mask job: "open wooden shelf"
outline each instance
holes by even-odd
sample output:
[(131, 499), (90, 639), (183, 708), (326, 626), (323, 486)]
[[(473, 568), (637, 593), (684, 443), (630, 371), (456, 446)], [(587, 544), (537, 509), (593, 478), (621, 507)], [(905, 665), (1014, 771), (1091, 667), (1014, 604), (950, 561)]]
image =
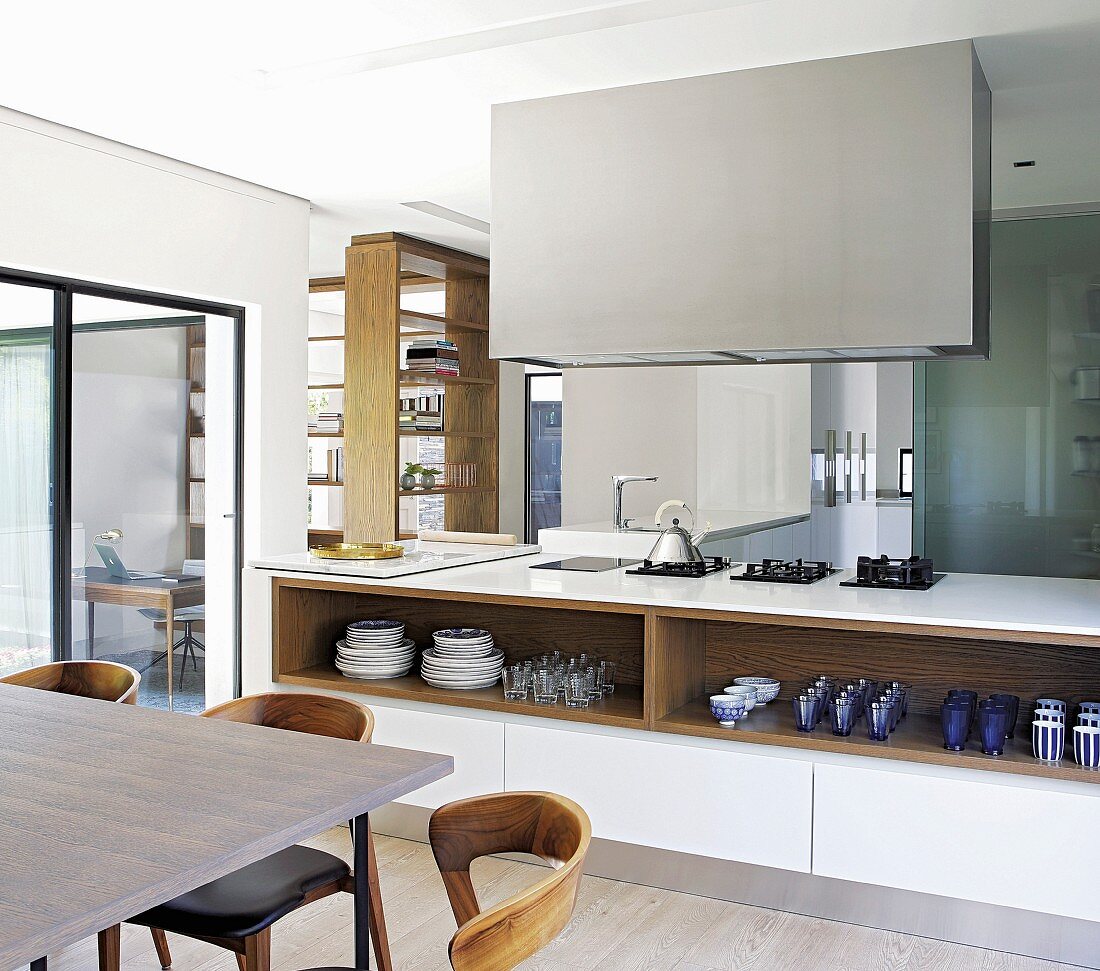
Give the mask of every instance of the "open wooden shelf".
[(398, 489), (398, 495), (402, 497), (408, 497), (443, 494), (474, 493), (487, 493), (496, 491), (495, 487), (489, 486), (439, 486), (431, 489), (419, 488), (410, 490)]
[(287, 683), (362, 694), (483, 710), (489, 710), (578, 722), (633, 728), (643, 728), (643, 702), (640, 688), (630, 685), (618, 686), (613, 696), (591, 705), (586, 709), (567, 709), (562, 702), (553, 706), (536, 705), (533, 700), (513, 702), (504, 700), (501, 684), (490, 688), (467, 690), (451, 690), (432, 687), (414, 673), (400, 678), (369, 680), (346, 678), (330, 662), (280, 675), (279, 680)]
[(307, 337), (307, 342), (328, 342), (345, 341), (345, 335), (323, 335), (321, 336), (311, 336)]
[(308, 432), (306, 437), (313, 438), (341, 438), (345, 437), (345, 432)]
[(994, 757), (982, 754), (976, 726), (964, 752), (945, 750), (938, 717), (910, 711), (886, 742), (874, 742), (867, 737), (865, 721), (861, 719), (847, 738), (833, 735), (826, 716), (812, 733), (797, 732), (789, 698), (780, 698), (763, 708), (756, 708), (733, 728), (725, 728), (716, 721), (709, 710), (709, 695), (698, 697), (655, 723), (654, 730), (684, 735), (811, 750), (1011, 773), (1070, 781), (1100, 783), (1100, 770), (1081, 768), (1072, 759), (1072, 739), (1068, 740), (1068, 751), (1060, 763), (1047, 763), (1034, 759), (1029, 731), (1018, 730), (1015, 738), (1007, 741), (1004, 755)]
[(496, 382), (490, 378), (443, 375), (404, 370), (399, 370), (397, 374), (402, 386), (437, 385), (482, 385), (487, 386), (492, 385)]
[(484, 431), (466, 431), (426, 430), (409, 429), (399, 427), (398, 434), (407, 437), (429, 437), (486, 439), (495, 438), (495, 433)]
[(450, 317), (406, 310), (400, 310), (400, 325), (418, 333), (409, 335), (417, 340), (421, 336), (428, 336), (419, 332), (424, 329), (445, 332), (448, 328), (470, 332), (487, 333), (489, 328), (487, 323), (459, 320)]
[(325, 479), (327, 480), (307, 480), (307, 484), (311, 487), (316, 486), (341, 487), (344, 485), (344, 481), (335, 481)]
[(307, 385), (307, 390), (343, 390), (345, 384), (341, 383), (335, 384), (311, 384)]

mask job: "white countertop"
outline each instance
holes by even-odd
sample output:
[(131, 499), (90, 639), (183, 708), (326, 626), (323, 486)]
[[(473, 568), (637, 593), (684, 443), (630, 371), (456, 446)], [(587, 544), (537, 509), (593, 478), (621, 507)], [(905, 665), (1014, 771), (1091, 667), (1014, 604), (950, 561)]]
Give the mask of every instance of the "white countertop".
[[(633, 520), (634, 524), (652, 527), (644, 531), (626, 531), (614, 529), (610, 521), (539, 529), (538, 539), (544, 551), (564, 554), (606, 556), (641, 559), (648, 555), (661, 531), (654, 526), (651, 518)], [(701, 509), (696, 514), (697, 530), (709, 521), (712, 529), (701, 542), (706, 543), (733, 538), (805, 521), (809, 518), (809, 510), (719, 510)], [(681, 524), (686, 526), (691, 517), (680, 515)], [(668, 513), (665, 518), (666, 525), (671, 523), (674, 514)]]
[(371, 579), (388, 579), (476, 564), (493, 562), (538, 553), (541, 548), (536, 545), (502, 546), (498, 545), (421, 542), (417, 540), (404, 540), (400, 543), (407, 549), (406, 554), (399, 558), (376, 560), (358, 560), (322, 559), (305, 552), (257, 559), (249, 563), (249, 567)]
[[(949, 574), (928, 591), (886, 591), (839, 587), (839, 581), (853, 576), (851, 569), (809, 586), (731, 581), (725, 572), (700, 579), (684, 579), (630, 576), (621, 569), (595, 573), (531, 570), (530, 565), (563, 558), (546, 552), (402, 577), (402, 588), (718, 610), (921, 625), (1100, 636), (1100, 581), (1094, 580), (959, 574)], [(315, 570), (301, 564), (307, 554), (258, 561), (255, 565), (284, 572), (336, 572), (328, 563)], [(360, 574), (364, 583), (375, 578)], [(342, 566), (342, 576), (352, 575)]]

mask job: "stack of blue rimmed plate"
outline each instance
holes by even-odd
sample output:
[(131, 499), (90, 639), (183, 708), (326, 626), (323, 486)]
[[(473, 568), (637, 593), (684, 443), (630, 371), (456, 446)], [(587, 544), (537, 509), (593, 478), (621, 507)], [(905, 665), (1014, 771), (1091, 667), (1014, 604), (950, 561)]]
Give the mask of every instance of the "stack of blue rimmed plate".
[(421, 674), (424, 681), (433, 687), (449, 689), (473, 689), (493, 686), (499, 681), (503, 665), (504, 652), (495, 647), (491, 634), (485, 630), (469, 628), (457, 628), (437, 631), (433, 635), (434, 645), (422, 653)]
[(360, 679), (379, 679), (405, 676), (415, 664), (416, 648), (413, 640), (404, 636), (404, 623), (391, 620), (360, 620), (347, 625), (345, 637), (337, 642), (336, 666), (345, 677)]

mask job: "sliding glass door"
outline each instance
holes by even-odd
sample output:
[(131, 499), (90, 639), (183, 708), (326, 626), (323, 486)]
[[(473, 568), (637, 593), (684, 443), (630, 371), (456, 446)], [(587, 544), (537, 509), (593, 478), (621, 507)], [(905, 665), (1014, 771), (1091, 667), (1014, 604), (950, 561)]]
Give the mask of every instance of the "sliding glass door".
[(51, 486), (53, 477), (54, 349), (55, 292), (49, 288), (0, 283), (0, 676), (51, 660), (54, 604), (53, 528), (51, 504)]
[(239, 618), (242, 311), (230, 308), (46, 278), (28, 278), (38, 286), (22, 286), (6, 273), (0, 286), (0, 673), (55, 659), (108, 659), (127, 664), (142, 672), (139, 704), (195, 713), (239, 693)]

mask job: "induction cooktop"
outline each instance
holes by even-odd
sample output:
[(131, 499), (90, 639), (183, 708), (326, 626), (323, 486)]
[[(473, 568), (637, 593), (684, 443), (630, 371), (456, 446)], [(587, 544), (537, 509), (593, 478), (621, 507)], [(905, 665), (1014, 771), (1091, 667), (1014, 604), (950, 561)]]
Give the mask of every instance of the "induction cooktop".
[(604, 557), (595, 557), (583, 556), (533, 565), (529, 568), (536, 569), (589, 572), (601, 572), (634, 565), (641, 561), (628, 559)]

